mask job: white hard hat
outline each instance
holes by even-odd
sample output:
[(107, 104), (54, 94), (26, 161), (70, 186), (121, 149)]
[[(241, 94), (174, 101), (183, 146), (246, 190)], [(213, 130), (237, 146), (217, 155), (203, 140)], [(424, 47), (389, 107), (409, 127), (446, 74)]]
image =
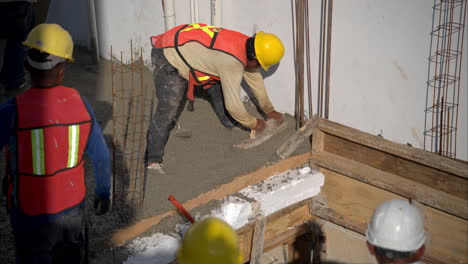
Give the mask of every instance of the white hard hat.
[(400, 200), (392, 200), (384, 203), (375, 210), (366, 233), (367, 241), (375, 246), (387, 249), (404, 252), (416, 251), (424, 244), (426, 237), (422, 215), (418, 208), (411, 205), (408, 201)]

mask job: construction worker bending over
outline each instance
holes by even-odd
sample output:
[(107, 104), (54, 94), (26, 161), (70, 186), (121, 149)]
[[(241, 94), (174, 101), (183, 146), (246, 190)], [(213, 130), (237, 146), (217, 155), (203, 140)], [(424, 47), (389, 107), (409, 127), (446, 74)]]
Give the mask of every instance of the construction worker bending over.
[(213, 107), (219, 119), (225, 126), (230, 127), (234, 126), (225, 111), (226, 108), (231, 117), (242, 125), (259, 133), (265, 129), (267, 123), (263, 120), (255, 118), (247, 112), (240, 97), (242, 79), (250, 86), (262, 110), (268, 119), (273, 119), (281, 123), (284, 119), (283, 115), (275, 110), (267, 94), (262, 76), (259, 70), (260, 65), (266, 70), (270, 66), (276, 64), (280, 61), (284, 53), (284, 47), (280, 39), (271, 33), (258, 32), (255, 36), (250, 37), (235, 31), (203, 24), (188, 24), (178, 26), (160, 35), (152, 37), (152, 60), (156, 94), (158, 101), (157, 110), (150, 124), (147, 137), (146, 164), (148, 168), (163, 173), (161, 162), (163, 161), (164, 149), (170, 133), (184, 105), (186, 96), (189, 101), (189, 110), (193, 110), (194, 91), (196, 87), (203, 88), (210, 96)]
[(237, 235), (234, 229), (228, 224), (219, 218), (213, 217), (209, 217), (196, 222), (192, 225), (184, 236), (183, 242), (178, 251), (177, 256), (178, 264), (241, 264), (243, 259), (240, 253), (239, 243)]
[(85, 244), (83, 230), (85, 223), (83, 215), (86, 192), (84, 169), (84, 153), (88, 154), (92, 160), (96, 185), (95, 198), (96, 214), (100, 215), (106, 213), (110, 206), (110, 183), (111, 177), (109, 153), (103, 135), (89, 103), (75, 90), (61, 85), (64, 76), (66, 63), (72, 60), (73, 44), (72, 39), (68, 32), (57, 24), (40, 24), (32, 30), (23, 45), (29, 47), (26, 58), (26, 68), (30, 73), (32, 84), (30, 89), (0, 105), (0, 151), (7, 144), (7, 177), (2, 184), (6, 192), (16, 250), (16, 263), (82, 263)]
[(399, 264), (418, 263), (424, 254), (425, 248), (426, 233), (424, 229), (424, 224), (423, 217), (418, 209), (406, 201), (402, 200), (392, 200), (382, 204), (375, 210), (366, 233), (368, 248), (371, 254), (375, 256), (379, 264)]

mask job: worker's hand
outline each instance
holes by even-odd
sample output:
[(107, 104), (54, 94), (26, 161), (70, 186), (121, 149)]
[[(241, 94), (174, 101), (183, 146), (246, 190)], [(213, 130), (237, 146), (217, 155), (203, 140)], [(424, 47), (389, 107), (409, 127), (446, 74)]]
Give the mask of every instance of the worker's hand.
[(266, 127), (266, 122), (264, 120), (258, 119), (257, 118), (257, 123), (255, 128), (253, 129), (255, 130), (257, 134), (262, 132)]
[(99, 216), (100, 215), (106, 214), (109, 211), (110, 207), (110, 198), (108, 197), (104, 198), (100, 198), (100, 197), (96, 195), (95, 197), (94, 204), (95, 214)]
[(284, 120), (284, 115), (276, 111), (272, 111), (266, 114), (266, 115), (268, 119), (273, 119), (275, 120), (277, 124), (281, 124)]

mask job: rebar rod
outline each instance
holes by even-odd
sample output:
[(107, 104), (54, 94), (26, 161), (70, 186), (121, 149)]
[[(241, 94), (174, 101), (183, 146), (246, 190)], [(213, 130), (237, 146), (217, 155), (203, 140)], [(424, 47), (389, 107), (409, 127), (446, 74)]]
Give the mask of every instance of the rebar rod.
[[(140, 115), (142, 119), (141, 118), (140, 125), (140, 136), (139, 153), (140, 157), (144, 156), (143, 149), (144, 131), (144, 125), (142, 125), (146, 122), (145, 115), (145, 102), (146, 100), (144, 86), (143, 55), (142, 47), (140, 47), (140, 66), (139, 64), (140, 72), (140, 88), (141, 108)], [(144, 161), (140, 163), (140, 167), (139, 165), (140, 171), (140, 177), (144, 177), (143, 178), (140, 182), (140, 187), (142, 191), (142, 194), (140, 202), (140, 206), (143, 206), (145, 196), (146, 180), (146, 175), (144, 172)]]
[(331, 49), (332, 27), (332, 22), (333, 4), (333, 0), (329, 0), (328, 6), (327, 25), (327, 39), (326, 60), (326, 69), (325, 90), (325, 119), (329, 119), (329, 113), (330, 81), (330, 74), (331, 66), (330, 68), (331, 60)]
[(300, 16), (299, 30), (300, 34), (298, 34), (299, 38), (299, 46), (300, 50), (299, 59), (300, 57), (299, 72), (300, 84), (298, 88), (299, 88), (299, 99), (300, 115), (299, 122), (301, 128), (304, 122), (304, 7), (303, 3), (308, 0), (299, 0), (300, 14), (299, 12)]
[[(132, 112), (136, 114), (137, 108), (137, 103), (135, 103), (135, 97), (134, 72), (135, 68), (134, 67), (133, 47), (133, 43), (131, 39), (130, 44), (130, 53), (131, 63), (130, 61), (131, 69), (131, 92), (130, 90), (131, 96), (130, 94), (132, 105), (131, 104), (132, 109)], [(135, 172), (135, 164), (134, 155), (135, 143), (136, 125), (136, 121), (136, 117), (132, 118), (132, 150), (130, 160), (130, 170), (133, 175), (132, 177), (135, 181), (135, 187), (133, 188), (137, 189), (137, 176), (138, 176)], [(134, 194), (133, 199), (135, 199), (135, 195)]]
[[(437, 125), (438, 108), (436, 108), (436, 91), (437, 73), (438, 68), (439, 64), (438, 65), (439, 56), (436, 55), (435, 58), (434, 76), (433, 99), (432, 107), (434, 112), (432, 114), (432, 122), (431, 127), (433, 128)], [(435, 134), (436, 140), (432, 136), (431, 141), (431, 152), (437, 151), (437, 130)], [(440, 35), (437, 35), (435, 30), (433, 30), (433, 38), (435, 34), (437, 40), (436, 43), (436, 53), (439, 49), (440, 39)], [(442, 8), (439, 9), (438, 24), (437, 29), (440, 29), (442, 14)], [(433, 10), (434, 8), (434, 12), (436, 12), (436, 6), (438, 5), (434, 5)], [(440, 98), (437, 99), (437, 104), (440, 104), (439, 100)], [(444, 3), (440, 3), (441, 5)]]
[(320, 46), (319, 51), (320, 55), (319, 62), (319, 116), (323, 118), (323, 110), (324, 88), (324, 78), (325, 50), (325, 42), (326, 22), (325, 24), (326, 18), (326, 12), (328, 3), (327, 0), (322, 0), (321, 20), (320, 39)]
[(308, 99), (308, 106), (309, 118), (310, 120), (313, 116), (313, 109), (312, 94), (311, 73), (310, 52), (310, 47), (309, 20), (309, 9), (308, 0), (306, 0), (305, 5), (305, 16), (306, 44), (306, 55), (307, 73), (307, 77)]
[[(124, 80), (123, 61), (123, 53), (121, 50), (120, 55), (120, 65), (121, 83), (121, 90), (122, 116), (123, 116), (125, 112), (124, 95)], [(122, 153), (125, 153), (126, 147), (126, 138), (125, 133), (122, 135), (123, 139), (123, 146)], [(122, 123), (124, 126), (125, 118), (123, 118)]]
[[(461, 4), (460, 11), (461, 9), (461, 17), (463, 14), (463, 21), (461, 31), (461, 47), (459, 55), (461, 59), (462, 57), (463, 52), (464, 34), (464, 29), (466, 20), (467, 2), (468, 1), (464, 0)], [(455, 128), (459, 127), (458, 126), (458, 116), (459, 104), (460, 84), (461, 83), (459, 80), (458, 84), (457, 93), (457, 104), (455, 118)], [(454, 157), (456, 157), (457, 143), (457, 130), (456, 128), (454, 135), (455, 134), (454, 139), (455, 137), (454, 150)], [(462, 61), (460, 58), (460, 65), (459, 69), (458, 76), (461, 76), (461, 67)]]
[[(439, 152), (438, 150), (440, 156), (441, 154), (442, 156), (442, 150), (443, 134), (443, 127), (444, 126), (440, 125), (440, 134), (439, 141), (440, 139)], [(444, 101), (444, 97), (442, 97), (441, 100), (441, 105), (440, 118), (442, 121), (443, 117), (443, 109)]]
[(114, 81), (114, 65), (113, 52), (112, 45), (110, 46), (111, 68), (111, 76), (112, 98), (112, 114), (113, 132), (113, 136), (112, 140), (113, 144), (113, 148), (112, 152), (113, 158), (112, 165), (113, 175), (112, 179), (113, 185), (112, 187), (113, 199), (116, 199), (116, 174), (117, 176), (116, 169), (116, 93)]

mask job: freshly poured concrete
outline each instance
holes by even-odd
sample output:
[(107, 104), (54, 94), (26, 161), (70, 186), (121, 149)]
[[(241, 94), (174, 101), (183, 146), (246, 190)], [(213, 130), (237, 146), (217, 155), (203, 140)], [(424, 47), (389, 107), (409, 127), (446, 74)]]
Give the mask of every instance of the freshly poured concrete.
[[(90, 162), (87, 167), (88, 201), (88, 216), (90, 224), (90, 256), (97, 263), (117, 263), (125, 258), (126, 250), (115, 249), (110, 255), (110, 238), (116, 230), (134, 223), (143, 218), (160, 214), (174, 207), (166, 198), (172, 194), (182, 203), (222, 184), (229, 182), (237, 176), (251, 172), (268, 164), (275, 150), (293, 134), (295, 121), (291, 116), (286, 116), (287, 129), (259, 146), (248, 150), (241, 150), (231, 147), (244, 139), (248, 138), (248, 132), (238, 128), (230, 129), (224, 128), (218, 120), (209, 103), (202, 99), (196, 99), (194, 112), (183, 111), (179, 119), (181, 127), (189, 130), (193, 133), (191, 138), (176, 137), (173, 132), (167, 144), (164, 163), (166, 170), (166, 175), (156, 175), (147, 179), (146, 196), (143, 208), (138, 208), (131, 204), (125, 204), (105, 216), (97, 217), (91, 207), (93, 196), (93, 177)], [(89, 64), (90, 59), (88, 54), (78, 51), (76, 55), (77, 61), (68, 67), (65, 79), (64, 85), (74, 87), (91, 102), (98, 120), (104, 131), (110, 150), (112, 151), (112, 98), (110, 66), (109, 61), (103, 61), (99, 71)], [(3, 206), (0, 210), (0, 253), (9, 264), (14, 260), (13, 243), (9, 228), (9, 219), (5, 214), (5, 210)], [(144, 74), (144, 85), (147, 93), (146, 104), (150, 108), (154, 95), (154, 82), (151, 74), (147, 69)], [(172, 230), (174, 223), (182, 220), (180, 217), (176, 220), (163, 221), (148, 232)], [(310, 144), (306, 142), (293, 154), (304, 153), (310, 151)], [(251, 113), (256, 113), (255, 108), (248, 104), (248, 108)], [(1, 101), (6, 99), (8, 95), (3, 95)], [(4, 166), (2, 161), (0, 170), (3, 171)]]

